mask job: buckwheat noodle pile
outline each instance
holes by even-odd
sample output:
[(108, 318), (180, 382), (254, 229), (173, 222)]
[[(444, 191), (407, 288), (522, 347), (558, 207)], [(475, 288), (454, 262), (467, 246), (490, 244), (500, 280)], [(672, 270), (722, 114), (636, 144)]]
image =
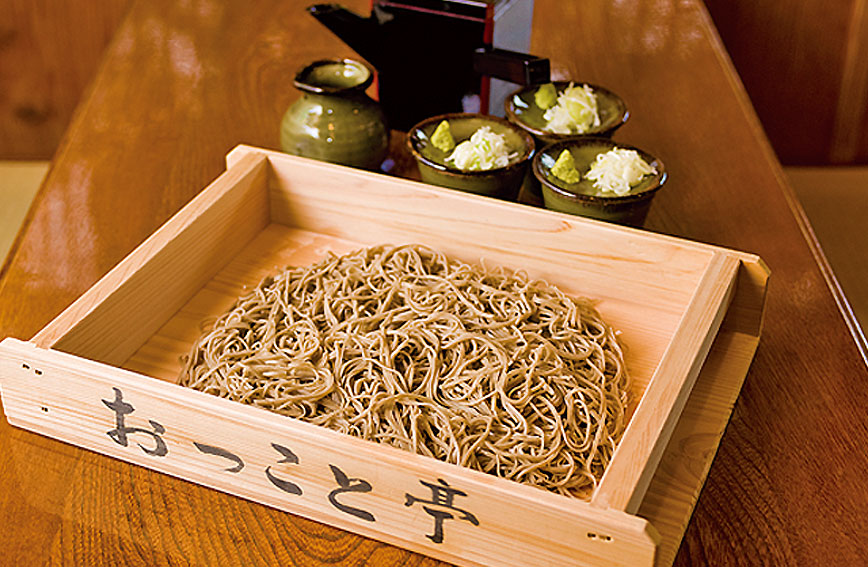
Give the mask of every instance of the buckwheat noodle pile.
[(329, 258), (308, 267), (295, 267), (262, 282), (255, 290), (243, 297), (200, 338), (186, 359), (180, 382), (198, 390), (264, 408), (349, 434), (564, 494), (586, 498), (600, 478), (625, 427), (629, 381), (613, 330), (603, 321), (589, 301), (571, 298), (546, 282), (529, 280), (525, 274), (460, 263), (429, 249), (415, 246), (379, 246)]

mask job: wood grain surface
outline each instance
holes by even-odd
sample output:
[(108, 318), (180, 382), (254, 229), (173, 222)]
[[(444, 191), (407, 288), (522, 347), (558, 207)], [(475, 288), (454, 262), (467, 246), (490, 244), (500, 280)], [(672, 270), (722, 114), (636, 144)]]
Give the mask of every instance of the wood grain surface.
[(803, 204), (812, 227), (824, 250), (854, 314), (863, 332), (868, 331), (868, 264), (864, 261), (868, 252), (868, 234), (864, 229), (864, 222), (868, 215), (868, 167), (816, 168), (808, 167), (786, 168), (786, 174), (799, 200)]
[(127, 10), (131, 0), (90, 0), (85, 3), (68, 0), (0, 0), (0, 121), (0, 158), (11, 160), (48, 160), (53, 156), (78, 104), (97, 69), (103, 53)]
[[(867, 370), (822, 272), (822, 259), (778, 163), (700, 1), (638, 0), (628, 3), (593, 0), (572, 3), (537, 0), (531, 51), (551, 58), (555, 74), (606, 86), (625, 97), (632, 116), (615, 138), (661, 156), (671, 177), (650, 211), (646, 229), (759, 254), (771, 268), (765, 325), (757, 354), (675, 562), (680, 567), (707, 565), (860, 565), (868, 535), (868, 459)], [(300, 1), (163, 2), (136, 2), (119, 30), (89, 94), (75, 116), (21, 238), (3, 270), (0, 285), (0, 335), (29, 339), (221, 172), (225, 153), (240, 142), (277, 149), (279, 116), (298, 95), (291, 86), (292, 75), (303, 63), (325, 56), (353, 56), (352, 51), (306, 14)], [(439, 565), (436, 561), (15, 429), (0, 419), (0, 557), (9, 565)], [(368, 0), (344, 2), (363, 12)]]

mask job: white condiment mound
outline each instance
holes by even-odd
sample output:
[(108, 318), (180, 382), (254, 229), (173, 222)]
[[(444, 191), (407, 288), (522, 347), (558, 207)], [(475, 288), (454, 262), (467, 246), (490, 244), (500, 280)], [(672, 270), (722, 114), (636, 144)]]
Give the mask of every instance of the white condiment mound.
[(504, 136), (495, 132), (488, 126), (482, 126), (472, 134), (469, 140), (464, 141), (457, 145), (446, 161), (454, 164), (456, 168), (463, 170), (487, 170), (504, 167), (508, 164), (511, 156), (506, 144)]
[(569, 134), (573, 133), (582, 134), (593, 128), (599, 127), (601, 123), (596, 95), (589, 85), (575, 86), (571, 83), (558, 97), (556, 105), (545, 111), (543, 118), (547, 121), (546, 128), (551, 132), (561, 134)]
[(609, 151), (599, 154), (585, 175), (587, 179), (594, 181), (594, 186), (602, 193), (614, 193), (619, 196), (626, 195), (644, 176), (657, 173), (656, 169), (643, 160), (636, 150), (624, 149), (616, 147)]

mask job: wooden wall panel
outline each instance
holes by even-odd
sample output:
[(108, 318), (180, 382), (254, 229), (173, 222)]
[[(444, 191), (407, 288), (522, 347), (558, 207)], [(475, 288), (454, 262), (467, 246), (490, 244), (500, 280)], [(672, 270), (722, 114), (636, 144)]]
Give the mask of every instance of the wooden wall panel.
[(104, 49), (110, 41), (129, 4), (129, 0), (0, 0), (0, 159), (51, 159), (77, 105), (96, 70)]
[(868, 0), (800, 0), (796, 2), (781, 2), (777, 0), (706, 0), (706, 5), (781, 162), (786, 165), (845, 165), (868, 164)]
[(838, 108), (838, 118), (836, 132), (836, 145), (833, 149), (832, 160), (841, 163), (853, 163), (868, 164), (868, 0), (859, 0), (855, 3), (851, 21), (851, 27), (848, 37), (847, 63), (843, 79), (842, 94)]

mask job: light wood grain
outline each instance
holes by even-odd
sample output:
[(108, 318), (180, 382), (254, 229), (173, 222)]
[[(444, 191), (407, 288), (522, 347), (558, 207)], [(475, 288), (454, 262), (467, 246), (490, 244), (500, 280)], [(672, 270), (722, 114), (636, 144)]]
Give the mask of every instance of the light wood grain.
[(268, 218), (268, 210), (263, 187), (265, 183), (265, 160), (252, 155), (234, 169), (213, 183), (185, 208), (185, 214), (174, 218), (136, 249), (125, 262), (113, 269), (96, 285), (35, 336), (34, 343), (112, 364), (121, 364), (195, 291), (199, 288), (264, 226)]
[[(660, 565), (671, 563), (695, 502), (697, 491), (710, 465), (709, 456), (714, 453), (757, 345), (757, 335), (728, 332), (719, 334), (700, 374), (705, 380), (698, 380), (669, 444), (662, 470), (658, 472), (639, 511), (640, 516), (649, 519), (661, 535), (660, 556), (669, 558)], [(183, 357), (200, 333), (201, 323), (227, 310), (238, 296), (267, 276), (287, 265), (304, 265), (319, 259), (329, 250), (338, 254), (358, 248), (358, 243), (273, 224), (268, 227), (219, 274), (198, 293), (124, 364), (124, 368), (172, 382), (180, 375)], [(627, 357), (632, 368), (639, 362), (629, 349)], [(637, 387), (634, 399), (641, 397), (642, 389)], [(644, 380), (640, 374), (637, 386)]]
[[(651, 533), (638, 545), (635, 534), (617, 529), (595, 510), (637, 511), (727, 310), (745, 301), (734, 293), (739, 265), (762, 266), (754, 256), (444, 190), (249, 147), (239, 147), (228, 155), (228, 170), (47, 327), (31, 343), (8, 342), (4, 372), (4, 410), (11, 423), (101, 452), (463, 565), (512, 564), (519, 553), (505, 544), (519, 538), (525, 565), (580, 560), (589, 565), (613, 561), (637, 564), (653, 564), (659, 539), (650, 524), (639, 531)], [(201, 321), (220, 315), (243, 291), (287, 264), (302, 265), (367, 244), (382, 244), (385, 237), (398, 244), (415, 242), (489, 260), (493, 256), (515, 265), (527, 263), (532, 276), (542, 265), (524, 260), (546, 245), (561, 267), (554, 283), (575, 294), (588, 284), (611, 317), (610, 322), (638, 345), (660, 344), (658, 350), (628, 347), (627, 364), (635, 383), (633, 398), (640, 401), (608, 471), (589, 504), (529, 490), (510, 482), (430, 461), (424, 457), (379, 451), (379, 446), (308, 427), (297, 430), (294, 420), (258, 413), (241, 413), (262, 426), (253, 432), (277, 431), (325, 460), (353, 453), (355, 470), (388, 486), (405, 485), (422, 471), (436, 471), (462, 486), (474, 486), (480, 507), (505, 520), (509, 509), (523, 509), (523, 523), (513, 531), (490, 520), (466, 533), (477, 545), (457, 539), (455, 546), (429, 545), (412, 538), (402, 522), (387, 522), (376, 527), (350, 522), (327, 506), (298, 506), (268, 497), (267, 486), (226, 484), (220, 474), (207, 474), (191, 463), (130, 457), (100, 437), (101, 444), (82, 432), (105, 429), (80, 397), (59, 398), (49, 395), (56, 390), (74, 390), (77, 396), (110, 390), (109, 381), (141, 395), (143, 406), (182, 422), (190, 434), (217, 431), (209, 416), (231, 414), (233, 403), (186, 391), (148, 379), (150, 375), (171, 382), (178, 375), (180, 361), (198, 335)], [(132, 354), (123, 366), (146, 374), (125, 373), (110, 366), (79, 366), (79, 357), (56, 357), (54, 352), (34, 350), (39, 344), (116, 365), (119, 357)], [(741, 287), (753, 309), (766, 283), (761, 278)], [(248, 447), (244, 434), (226, 431), (222, 438)], [(664, 330), (651, 323), (675, 315), (678, 325)], [(574, 537), (555, 537), (563, 546), (551, 546), (553, 524)], [(682, 482), (694, 496), (702, 483), (690, 477)], [(669, 502), (688, 515), (692, 498)], [(242, 238), (230, 240), (233, 226), (243, 226)], [(389, 504), (381, 502), (376, 513), (389, 518)], [(312, 475), (311, 479), (322, 488), (329, 477)], [(32, 380), (43, 377), (48, 365), (54, 380)], [(356, 198), (359, 186), (366, 186), (364, 201)], [(426, 201), (425, 214), (419, 215), (418, 200)], [(640, 270), (646, 277), (627, 285)], [(501, 226), (511, 226), (510, 233), (497, 234)], [(149, 305), (158, 294), (160, 309)]]
[(305, 266), (326, 258), (328, 253), (343, 254), (359, 249), (362, 244), (280, 224), (271, 223), (267, 226), (221, 270), (190, 298), (153, 336), (149, 337), (123, 364), (124, 368), (170, 382), (177, 382), (183, 366), (182, 357), (187, 355), (207, 324), (230, 309), (239, 297), (248, 293), (264, 279), (282, 271), (288, 266)]
[[(347, 436), (262, 410), (68, 355), (44, 350), (11, 338), (0, 344), (0, 373), (3, 377), (4, 410), (10, 423), (120, 459), (234, 494), (277, 508), (462, 565), (508, 567), (517, 563), (531, 567), (565, 564), (602, 567), (614, 563), (650, 567), (654, 562), (658, 535), (644, 519), (615, 511), (600, 510), (584, 503), (385, 446)], [(151, 456), (135, 445), (154, 450), (156, 441), (140, 434), (123, 446), (105, 434), (116, 426), (115, 415), (103, 404), (115, 401), (114, 388), (123, 393), (122, 401), (134, 406), (126, 426), (146, 426), (149, 419), (166, 429), (161, 437), (167, 448), (166, 456)], [(455, 520), (445, 525), (442, 541), (432, 543), (433, 519), (422, 508), (433, 495), (421, 482), (438, 483), (442, 479), (467, 497), (456, 497), (455, 508), (471, 512), (476, 522), (460, 521), (460, 511), (445, 509)], [(340, 486), (331, 472), (334, 465), (355, 481), (369, 482), (373, 489), (352, 499), (352, 494), (341, 497), (340, 503), (371, 514), (374, 519), (360, 519), (329, 504), (329, 494)], [(225, 467), (236, 467), (235, 461), (206, 458), (195, 442), (232, 452), (241, 463), (237, 474), (227, 474)], [(269, 482), (266, 469), (280, 480), (290, 480), (300, 493), (284, 493)], [(283, 454), (272, 449), (274, 442), (291, 450), (296, 459), (291, 466), (276, 467)], [(418, 495), (423, 505), (405, 506), (407, 494)]]
[(641, 517), (649, 519), (661, 535), (661, 543), (658, 549), (657, 565), (672, 565), (699, 495), (697, 487), (702, 487), (712, 464), (709, 455), (716, 454), (722, 436), (757, 348), (756, 336), (734, 332), (722, 331), (717, 336), (669, 442), (637, 513)]
[(693, 387), (730, 304), (739, 263), (736, 258), (716, 253), (710, 260), (706, 271), (694, 294), (677, 330), (673, 333), (669, 344), (612, 459), (598, 490), (594, 493), (592, 502), (600, 506), (633, 512), (639, 508), (649, 484)]

